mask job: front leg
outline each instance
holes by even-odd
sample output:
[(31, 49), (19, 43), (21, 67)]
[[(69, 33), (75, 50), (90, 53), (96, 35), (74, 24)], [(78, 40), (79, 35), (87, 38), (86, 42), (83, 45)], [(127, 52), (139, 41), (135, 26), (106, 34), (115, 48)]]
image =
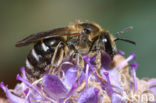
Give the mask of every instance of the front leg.
[[(84, 61), (81, 54), (79, 53), (79, 51), (76, 49), (76, 45), (78, 43), (78, 41), (74, 40), (72, 42), (68, 42), (67, 45), (68, 46), (69, 50), (73, 50), (73, 52), (72, 52), (71, 56), (72, 56), (72, 62), (74, 65), (77, 65), (79, 69), (78, 69), (79, 71), (82, 70), (82, 68), (84, 68)], [(74, 42), (73, 42), (74, 41)]]
[(99, 41), (99, 37), (98, 37), (94, 38), (94, 39), (90, 47), (89, 52), (93, 52), (94, 51), (100, 50)]
[(74, 39), (74, 40), (67, 42), (66, 44), (69, 49), (69, 50), (73, 50), (75, 52), (73, 53), (78, 53), (78, 50), (76, 49), (76, 45), (78, 42), (78, 41)]

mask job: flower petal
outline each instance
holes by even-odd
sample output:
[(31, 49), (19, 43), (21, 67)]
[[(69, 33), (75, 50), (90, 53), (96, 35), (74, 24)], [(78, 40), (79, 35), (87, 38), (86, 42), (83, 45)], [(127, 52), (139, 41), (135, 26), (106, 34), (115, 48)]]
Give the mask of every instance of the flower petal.
[(112, 103), (127, 103), (126, 100), (125, 101), (123, 97), (119, 95), (114, 93), (112, 96)]
[(45, 74), (42, 81), (43, 85), (43, 90), (47, 95), (53, 99), (58, 100), (61, 98), (64, 98), (66, 95), (68, 91), (61, 81), (57, 76), (53, 75), (46, 74), (46, 76)]
[(83, 58), (92, 70), (93, 70), (94, 66), (95, 68), (96, 66), (94, 61), (96, 56), (94, 56), (91, 58), (88, 56), (83, 56)]
[(107, 82), (107, 86), (106, 89), (107, 93), (111, 98), (112, 96), (112, 95), (114, 92), (111, 85), (109, 74), (108, 72), (104, 72), (105, 77), (106, 77)]
[(101, 66), (106, 69), (107, 69), (107, 68), (110, 64), (111, 63), (111, 59), (110, 55), (103, 51), (101, 51)]
[(118, 53), (118, 54), (122, 56), (126, 54), (124, 52), (119, 50)]
[(156, 79), (152, 79), (148, 81), (148, 86), (149, 84), (150, 89), (154, 94), (156, 97)]
[(152, 94), (153, 92), (156, 97), (156, 85), (155, 87), (151, 87), (150, 89), (152, 92)]
[(14, 95), (15, 94), (12, 94), (4, 84), (2, 81), (0, 84), (0, 86), (6, 94), (7, 97), (11, 103), (28, 103), (28, 101), (26, 101), (23, 99)]
[(136, 68), (137, 70), (138, 65), (135, 61), (134, 63), (130, 65), (132, 69), (132, 72), (134, 84), (134, 91), (137, 91), (137, 87), (138, 89), (137, 85), (136, 72)]
[(136, 56), (133, 52), (129, 57), (120, 64), (117, 68), (117, 70), (119, 70), (125, 66), (125, 64), (126, 64), (130, 61), (136, 58)]
[(65, 74), (65, 80), (64, 78), (63, 84), (69, 89), (70, 89), (77, 79), (76, 76), (77, 78), (77, 66), (73, 66), (67, 70)]
[(78, 103), (97, 103), (98, 94), (99, 90), (96, 88), (90, 88), (86, 89), (80, 96), (80, 100), (79, 98)]
[(27, 80), (26, 71), (25, 72), (25, 67), (23, 67), (22, 66), (21, 71), (23, 78)]
[(108, 72), (109, 74), (109, 78), (111, 82), (111, 84), (117, 86), (117, 87), (121, 87), (121, 83), (119, 79), (120, 75), (120, 73), (115, 69), (110, 69), (108, 70), (102, 69), (101, 68), (100, 73), (105, 80), (106, 80), (106, 78), (104, 74), (104, 72)]
[(17, 73), (16, 79), (21, 81), (27, 85), (28, 86), (32, 88), (32, 90), (36, 91), (39, 95), (42, 95), (38, 89), (28, 81), (23, 78), (18, 74)]

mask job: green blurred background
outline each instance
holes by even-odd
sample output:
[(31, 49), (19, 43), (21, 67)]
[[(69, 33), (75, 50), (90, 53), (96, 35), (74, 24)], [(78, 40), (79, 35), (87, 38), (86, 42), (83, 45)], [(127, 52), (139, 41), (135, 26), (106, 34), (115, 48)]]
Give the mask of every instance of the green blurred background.
[[(156, 60), (156, 4), (156, 0), (95, 0), (61, 0), (16, 0), (0, 0), (0, 81), (3, 81), (10, 86), (8, 87), (12, 89), (17, 82), (16, 79), (16, 75), (19, 71), (20, 67), (24, 66), (27, 55), (32, 45), (20, 48), (16, 48), (14, 45), (17, 41), (22, 39), (30, 34), (50, 29), (58, 27), (63, 27), (76, 20), (80, 20), (85, 21), (83, 20), (93, 21), (99, 24), (105, 29), (109, 30), (111, 33), (115, 33), (119, 31), (128, 26), (132, 26), (135, 28), (119, 37), (126, 38), (137, 42), (136, 46), (123, 42), (117, 42), (118, 49), (125, 51), (127, 57), (129, 55), (133, 52), (136, 53), (136, 61), (140, 64), (137, 70), (137, 74), (139, 78), (146, 77), (156, 77), (156, 66), (155, 68)], [(0, 97), (3, 93), (0, 89)]]

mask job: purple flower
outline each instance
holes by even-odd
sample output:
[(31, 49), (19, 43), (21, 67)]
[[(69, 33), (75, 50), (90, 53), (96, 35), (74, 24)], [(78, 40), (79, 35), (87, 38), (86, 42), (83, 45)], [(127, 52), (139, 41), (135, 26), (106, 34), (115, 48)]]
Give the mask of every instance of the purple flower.
[(133, 102), (142, 103), (154, 103), (156, 100), (156, 79), (138, 79), (136, 75), (136, 69), (138, 64), (135, 62), (129, 66), (128, 62), (136, 58), (133, 52), (126, 60), (123, 56), (124, 52), (119, 51), (119, 54), (115, 55), (113, 61), (106, 52), (102, 51), (98, 54), (95, 54), (92, 58), (87, 55), (82, 57), (85, 63), (83, 67), (80, 63), (74, 64), (70, 59), (64, 58), (63, 62), (58, 70), (51, 74), (46, 74), (38, 80), (37, 80), (32, 83), (30, 83), (26, 76), (24, 66), (21, 70), (21, 77), (18, 73), (16, 79), (21, 81), (21, 83), (17, 84), (15, 88), (10, 91), (5, 84), (1, 82), (0, 86), (6, 94), (7, 98), (10, 103), (135, 103)]

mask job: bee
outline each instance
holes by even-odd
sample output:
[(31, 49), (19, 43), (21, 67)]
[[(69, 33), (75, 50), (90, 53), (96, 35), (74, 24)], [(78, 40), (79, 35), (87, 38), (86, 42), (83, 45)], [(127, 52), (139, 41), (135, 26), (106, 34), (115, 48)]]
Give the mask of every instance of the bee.
[(65, 58), (70, 56), (74, 53), (82, 55), (82, 56), (95, 51), (99, 50), (103, 50), (107, 53), (113, 58), (113, 57), (117, 52), (115, 41), (121, 39), (119, 38), (114, 38), (112, 34), (111, 34), (107, 31), (101, 28), (98, 24), (91, 22), (83, 22), (77, 21), (72, 24), (71, 24), (66, 27), (53, 29), (48, 31), (36, 33), (31, 35), (16, 43), (17, 48), (18, 47), (25, 46), (29, 44), (34, 43), (34, 46), (30, 51), (27, 57), (25, 65), (26, 69), (26, 74), (29, 80), (33, 81), (40, 78), (43, 74), (48, 72), (50, 67), (46, 68), (51, 64), (56, 67), (62, 62), (63, 58)]

